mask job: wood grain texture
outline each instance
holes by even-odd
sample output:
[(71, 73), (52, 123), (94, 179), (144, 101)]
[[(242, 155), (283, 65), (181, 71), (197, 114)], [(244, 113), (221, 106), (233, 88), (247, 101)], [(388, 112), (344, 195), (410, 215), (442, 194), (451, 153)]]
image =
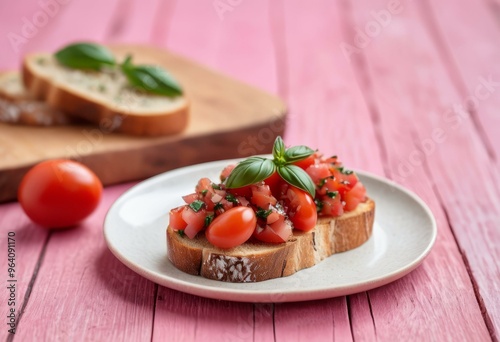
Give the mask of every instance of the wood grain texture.
[[(470, 119), (487, 149), (490, 156), (496, 160), (497, 164), (500, 157), (500, 117), (497, 110), (500, 103), (499, 87), (500, 83), (500, 68), (497, 62), (500, 57), (500, 51), (497, 45), (491, 43), (500, 39), (500, 29), (498, 13), (498, 3), (481, 2), (479, 6), (472, 4), (466, 4), (462, 6), (452, 6), (452, 2), (446, 1), (435, 3), (428, 1), (422, 1), (419, 7), (420, 11), (432, 38), (439, 47), (444, 69), (447, 70), (462, 100), (461, 106), (471, 113)], [(458, 22), (468, 30), (457, 30), (454, 24)], [(440, 15), (445, 12), (448, 20), (440, 20)], [(478, 61), (478, 52), (481, 56)]]
[(276, 304), (275, 312), (276, 340), (281, 341), (293, 340), (308, 341), (352, 341), (352, 338), (345, 297), (341, 297), (324, 300), (308, 302), (305, 306), (304, 303), (288, 303)]
[[(31, 290), (31, 282), (33, 275), (37, 270), (37, 263), (43, 251), (49, 233), (44, 229), (33, 224), (25, 214), (17, 202), (0, 206), (0, 246), (3, 256), (0, 260), (0, 266), (3, 271), (4, 279), (0, 297), (2, 311), (5, 323), (8, 323), (7, 317), (10, 313), (10, 309), (14, 307), (17, 320), (23, 310), (23, 306), (26, 302)], [(8, 277), (8, 233), (13, 231), (15, 242), (15, 267), (14, 278)], [(6, 290), (10, 284), (7, 279), (17, 280), (14, 284), (15, 290), (15, 298), (10, 297), (10, 290)], [(0, 331), (0, 339), (5, 340), (8, 335), (8, 330), (11, 328), (5, 324)], [(12, 307), (7, 304), (10, 298), (15, 303)]]
[(100, 127), (82, 126), (72, 126), (41, 128), (0, 124), (0, 183), (4, 188), (0, 201), (15, 199), (15, 191), (27, 167), (46, 159), (57, 158), (68, 158), (80, 160), (95, 172), (105, 185), (145, 178), (176, 167), (213, 160), (246, 156), (260, 152), (245, 146), (249, 144), (249, 137), (265, 129), (267, 140), (259, 144), (264, 152), (270, 151), (273, 138), (282, 132), (285, 106), (281, 100), (274, 96), (160, 49), (146, 46), (123, 45), (113, 47), (116, 55), (123, 56), (128, 52), (132, 52), (139, 63), (159, 64), (174, 72), (181, 84), (185, 85), (186, 95), (190, 100), (190, 115), (188, 127), (180, 134), (158, 137), (134, 137), (113, 133)]
[(252, 304), (213, 300), (182, 293), (163, 287), (159, 287), (155, 313), (155, 321), (153, 337), (153, 341), (196, 341), (254, 341), (254, 317)]
[[(472, 169), (468, 175), (472, 179), (466, 184), (452, 183), (443, 189), (442, 196), (455, 231), (456, 238), (465, 256), (477, 289), (479, 299), (485, 311), (484, 315), (490, 331), (497, 339), (500, 335), (500, 302), (498, 282), (500, 278), (500, 268), (497, 261), (500, 257), (500, 251), (493, 241), (500, 241), (500, 231), (497, 226), (500, 219), (500, 206), (497, 199), (500, 193), (500, 116), (497, 111), (500, 104), (500, 68), (498, 64), (500, 50), (497, 45), (488, 43), (500, 39), (500, 28), (486, 2), (477, 7), (470, 4), (463, 6), (452, 6), (447, 2), (437, 4), (426, 2), (421, 9), (422, 15), (434, 24), (436, 32), (432, 32), (437, 44), (443, 44), (443, 63), (457, 67), (448, 71), (460, 96), (462, 107), (466, 107), (470, 113), (463, 120), (463, 124), (471, 129), (457, 128), (457, 135), (452, 143), (458, 144), (469, 135), (476, 133), (483, 144), (468, 144), (467, 149), (474, 163), (482, 166)], [(469, 191), (475, 186), (474, 177), (482, 178), (488, 187), (483, 198), (479, 202), (460, 199), (458, 204), (449, 198), (458, 191)], [(468, 29), (460, 34), (451, 22), (459, 22)], [(445, 9), (451, 19), (444, 22), (436, 19)], [(482, 56), (481, 63), (476, 62), (479, 50)], [(462, 125), (461, 121), (454, 126)]]
[(15, 339), (44, 341), (55, 340), (88, 341), (113, 340), (134, 340), (138, 341), (149, 340), (151, 335), (154, 297), (154, 284), (131, 271), (118, 261), (107, 248), (103, 239), (101, 225), (108, 208), (119, 195), (131, 184), (107, 189), (102, 202), (94, 213), (76, 229), (53, 232), (48, 244), (26, 311), (19, 324)]
[[(382, 174), (383, 170), (380, 147), (375, 143), (377, 139), (371, 117), (350, 65), (338, 48), (343, 39), (341, 32), (340, 18), (345, 15), (332, 1), (322, 1), (313, 6), (300, 1), (282, 1), (280, 6), (277, 2), (273, 2), (274, 8), (272, 18), (277, 18), (278, 22), (282, 21), (283, 36), (277, 36), (276, 40), (282, 40), (284, 49), (281, 54), (286, 60), (281, 76), (285, 81), (284, 89), (290, 110), (287, 120), (286, 141), (288, 145), (304, 144), (320, 150), (327, 154), (337, 154), (345, 164), (351, 167)], [(370, 144), (370, 148), (366, 149), (366, 144)], [(274, 29), (280, 31), (279, 26)]]
[[(470, 205), (461, 204), (462, 200), (457, 191), (467, 192), (467, 186), (476, 183), (473, 174), (489, 177), (478, 165), (488, 165), (488, 159), (484, 146), (469, 122), (465, 122), (455, 130), (443, 122), (443, 114), (449, 106), (460, 101), (452, 84), (441, 66), (437, 49), (424, 29), (421, 21), (413, 7), (405, 4), (404, 8), (391, 18), (390, 22), (369, 43), (356, 58), (361, 72), (367, 72), (369, 76), (359, 75), (360, 82), (370, 81), (364, 85), (367, 101), (372, 101), (380, 119), (380, 128), (388, 153), (388, 163), (391, 177), (419, 194), (434, 212), (439, 228), (439, 236), (433, 252), (422, 266), (405, 278), (384, 287), (369, 292), (369, 301), (374, 326), (372, 338), (387, 339), (393, 337), (404, 340), (417, 336), (432, 340), (457, 339), (487, 340), (490, 336), (487, 330), (459, 249), (455, 245), (455, 235), (467, 234), (469, 238), (479, 242), (484, 233), (471, 224), (458, 229), (451, 218), (450, 212), (466, 212)], [(354, 28), (361, 27), (373, 20), (373, 11), (379, 12), (385, 10), (386, 2), (380, 1), (363, 4), (352, 2), (352, 12), (353, 17), (351, 39), (355, 34)], [(465, 169), (458, 166), (465, 157), (472, 164)], [(353, 320), (354, 332), (358, 333), (357, 324), (366, 322)], [(405, 322), (405, 328), (394, 325), (394, 321)], [(387, 65), (387, 56), (398, 56)], [(448, 321), (461, 322), (450, 327)], [(409, 36), (412, 40), (412, 46), (406, 44)], [(476, 221), (478, 216), (474, 215), (469, 222)], [(427, 310), (427, 306), (433, 306), (433, 311)], [(359, 338), (368, 337), (361, 332)], [(464, 147), (462, 141), (469, 141)]]
[(172, 50), (223, 72), (229, 75), (275, 94), (277, 93), (277, 84), (276, 63), (272, 38), (270, 28), (273, 18), (270, 17), (268, 1), (263, 0), (234, 2), (235, 6), (229, 6), (227, 10), (218, 9), (215, 1), (202, 2), (191, 0), (187, 1), (178, 1), (175, 6), (169, 26), (168, 39), (165, 46)]

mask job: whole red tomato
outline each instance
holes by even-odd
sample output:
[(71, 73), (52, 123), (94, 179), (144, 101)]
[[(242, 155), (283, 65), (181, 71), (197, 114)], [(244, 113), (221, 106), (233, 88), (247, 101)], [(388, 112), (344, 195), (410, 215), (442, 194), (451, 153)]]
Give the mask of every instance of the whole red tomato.
[(309, 194), (293, 186), (289, 186), (286, 195), (286, 201), (289, 207), (288, 212), (289, 217), (293, 224), (295, 229), (306, 231), (312, 230), (315, 226), (317, 222), (317, 212), (315, 202)]
[(215, 246), (226, 249), (238, 246), (247, 241), (252, 235), (257, 223), (257, 218), (252, 208), (248, 207), (234, 207), (215, 218), (206, 231), (206, 237), (209, 242)]
[(77, 162), (69, 160), (49, 160), (38, 164), (28, 171), (22, 180), (18, 190), (18, 199), (22, 207), (31, 220), (40, 225), (49, 228), (63, 228), (76, 225), (92, 213), (99, 203), (102, 192), (102, 184), (95, 174), (87, 167)]

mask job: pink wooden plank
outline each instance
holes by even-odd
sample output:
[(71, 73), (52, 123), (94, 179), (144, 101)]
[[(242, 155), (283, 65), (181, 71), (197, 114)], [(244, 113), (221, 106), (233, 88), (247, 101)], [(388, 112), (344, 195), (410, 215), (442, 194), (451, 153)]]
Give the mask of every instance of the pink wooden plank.
[[(489, 176), (484, 184), (491, 184), (486, 191), (487, 195), (478, 200), (480, 205), (461, 199), (462, 206), (470, 210), (462, 210), (448, 200), (449, 196), (458, 190), (457, 183), (443, 189), (443, 196), (449, 203), (450, 218), (456, 231), (457, 238), (461, 247), (465, 252), (475, 280), (482, 303), (486, 309), (485, 318), (491, 332), (498, 338), (500, 330), (500, 304), (498, 284), (500, 280), (500, 268), (496, 261), (500, 256), (500, 252), (496, 246), (500, 241), (500, 233), (498, 229), (498, 222), (500, 215), (498, 200), (500, 192), (500, 166), (499, 162), (500, 152), (500, 117), (497, 110), (500, 105), (500, 95), (498, 89), (500, 77), (500, 68), (498, 64), (500, 49), (497, 42), (500, 37), (500, 27), (498, 23), (498, 17), (494, 16), (487, 2), (482, 2), (478, 7), (468, 3), (463, 6), (453, 6), (447, 2), (433, 4), (426, 2), (421, 8), (425, 18), (434, 25), (436, 44), (440, 44), (442, 50), (443, 62), (456, 67), (449, 70), (449, 75), (453, 78), (461, 99), (459, 105), (469, 108), (472, 113), (470, 117), (466, 116), (463, 121), (467, 123), (472, 120), (476, 129), (489, 150), (496, 158), (493, 163), (482, 164), (481, 170)], [(436, 15), (446, 10), (449, 19), (445, 21), (437, 20)], [(477, 229), (471, 229), (470, 223), (474, 217), (479, 218), (473, 226)], [(458, 22), (464, 30), (457, 30), (454, 24)], [(482, 153), (477, 158), (485, 159)], [(469, 184), (471, 189), (474, 184)]]
[[(189, 1), (178, 1), (173, 11), (172, 17), (168, 24), (168, 35), (166, 47), (241, 80), (276, 94), (276, 72), (273, 45), (271, 38), (269, 23), (267, 0), (234, 2), (214, 1), (202, 2), (191, 0)], [(231, 10), (220, 10), (216, 3), (234, 3), (234, 5), (227, 5)]]
[[(351, 341), (352, 337), (349, 322), (345, 297), (341, 297), (326, 300), (303, 303), (290, 303), (276, 304), (275, 312), (276, 340), (288, 340), (292, 339), (303, 341)], [(325, 308), (331, 308), (326, 311)]]
[[(475, 297), (473, 288), (462, 260), (483, 259), (490, 253), (495, 253), (484, 240), (488, 237), (498, 241), (495, 232), (476, 220), (487, 213), (482, 207), (478, 208), (472, 187), (476, 185), (476, 179), (482, 179), (487, 184), (492, 181), (486, 166), (491, 164), (483, 144), (470, 122), (465, 121), (457, 128), (453, 128), (443, 119), (451, 105), (461, 101), (440, 63), (439, 55), (413, 5), (406, 5), (403, 9), (392, 15), (388, 23), (378, 30), (353, 57), (362, 57), (361, 62), (354, 60), (354, 67), (360, 70), (360, 78), (368, 100), (374, 104), (374, 108), (380, 115), (380, 127), (388, 153), (388, 165), (393, 178), (417, 192), (430, 206), (436, 216), (439, 228), (438, 240), (433, 252), (423, 266), (409, 276), (388, 286), (369, 292), (369, 301), (372, 310), (373, 332), (368, 337), (386, 339), (396, 336), (403, 341), (417, 336), (427, 339), (469, 339), (486, 340), (490, 337)], [(352, 3), (353, 23), (347, 22), (348, 33), (345, 39), (353, 45), (357, 28), (365, 29), (366, 25), (377, 25), (373, 14), (388, 10), (386, 1)], [(483, 251), (478, 253), (472, 249), (462, 250), (464, 257), (456, 247), (454, 235), (466, 237), (472, 245), (481, 246)], [(352, 320), (356, 338), (365, 339), (368, 335), (357, 329), (359, 323), (366, 325), (367, 317), (361, 320)], [(495, 280), (496, 269), (493, 260), (484, 267)], [(453, 217), (459, 213), (469, 224), (458, 227)], [(498, 197), (493, 193), (486, 196), (488, 203)], [(481, 270), (484, 266), (474, 265), (473, 270)], [(463, 167), (463, 160), (467, 160), (467, 167)], [(463, 199), (462, 193), (470, 195)], [(496, 213), (496, 204), (491, 209)]]
[(105, 191), (103, 200), (96, 211), (78, 228), (64, 231), (54, 232), (50, 239), (25, 313), (20, 322), (16, 336), (20, 341), (47, 341), (51, 340), (94, 341), (133, 340), (138, 341), (149, 340), (151, 336), (154, 298), (154, 284), (131, 271), (117, 260), (106, 247), (102, 234), (102, 222), (109, 207), (116, 198), (132, 184), (111, 187)]
[(160, 341), (168, 340), (177, 341), (254, 341), (254, 320), (252, 304), (212, 300), (178, 292), (164, 287), (159, 287), (155, 315), (153, 341)]
[(271, 342), (275, 342), (274, 331), (274, 312), (275, 306), (271, 303), (265, 303), (261, 304), (254, 304), (254, 341)]
[[(338, 46), (342, 41), (339, 20), (343, 15), (335, 4), (329, 1), (321, 1), (312, 6), (301, 1), (282, 1), (284, 20), (282, 24), (277, 24), (275, 30), (278, 34), (282, 29), (285, 37), (277, 37), (276, 41), (283, 39), (283, 46), (285, 50), (281, 52), (286, 66), (283, 77), (286, 81), (284, 90), (290, 107), (286, 133), (286, 142), (291, 145), (296, 144), (305, 144), (329, 154), (337, 154), (349, 167), (363, 169), (380, 174), (384, 171), (380, 158), (381, 154), (368, 110), (349, 64), (339, 51)], [(281, 22), (279, 5), (274, 2), (275, 10), (272, 14), (273, 21)]]
[(164, 13), (163, 4), (171, 6), (172, 1), (147, 0), (141, 1), (133, 1), (129, 0), (119, 2), (115, 9), (111, 26), (109, 28), (106, 40), (110, 42), (133, 43), (141, 43), (145, 44), (151, 42), (154, 29), (157, 19), (162, 19), (162, 21), (168, 22), (168, 13)]
[[(0, 262), (3, 278), (3, 282), (2, 291), (0, 291), (0, 300), (2, 304), (2, 311), (3, 323), (0, 332), (0, 339), (4, 340), (9, 335), (8, 330), (12, 328), (6, 325), (11, 319), (6, 317), (11, 314), (10, 308), (15, 309), (13, 314), (18, 320), (32, 276), (47, 238), (48, 234), (47, 230), (33, 224), (24, 213), (18, 203), (5, 204), (0, 206), (0, 248), (2, 255)], [(14, 278), (8, 276), (8, 232), (13, 232), (15, 241), (14, 251), (15, 255)], [(14, 297), (11, 297), (11, 290), (6, 288), (14, 283)], [(8, 282), (8, 279), (16, 282)]]
[[(102, 2), (94, 1), (66, 1), (61, 4), (57, 1), (46, 1), (40, 2), (32, 0), (22, 0), (14, 2), (2, 2), (0, 6), (0, 34), (8, 39), (0, 40), (0, 48), (2, 55), (0, 62), (0, 70), (18, 67), (23, 55), (29, 52), (40, 51), (52, 51), (70, 42), (78, 40), (91, 40), (102, 41), (105, 37), (109, 21), (118, 2), (115, 0)], [(50, 6), (40, 5), (50, 3)]]
[[(500, 105), (499, 85), (500, 77), (500, 67), (498, 63), (500, 56), (500, 50), (497, 43), (500, 38), (500, 26), (498, 20), (498, 12), (492, 11), (495, 7), (494, 1), (484, 1), (477, 4), (473, 3), (467, 3), (462, 6), (457, 6), (451, 1), (442, 1), (438, 2), (424, 1), (420, 7), (423, 12), (424, 19), (428, 21), (436, 43), (440, 47), (444, 65), (448, 70), (464, 102), (462, 105), (473, 112), (472, 119), (477, 120), (477, 129), (490, 150), (496, 155), (497, 163), (500, 156), (500, 117), (497, 112)], [(467, 27), (467, 30), (456, 30), (456, 23), (460, 23), (460, 27)], [(446, 12), (447, 20), (440, 20), (440, 14)]]

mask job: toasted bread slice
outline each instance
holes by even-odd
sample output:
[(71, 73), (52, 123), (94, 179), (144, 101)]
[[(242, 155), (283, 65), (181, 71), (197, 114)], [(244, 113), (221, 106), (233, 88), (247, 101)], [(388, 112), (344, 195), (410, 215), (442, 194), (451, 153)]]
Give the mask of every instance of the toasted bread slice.
[(374, 221), (375, 207), (375, 201), (368, 199), (364, 203), (360, 203), (354, 211), (346, 213), (337, 218), (321, 218), (314, 229), (306, 233), (295, 231), (292, 237), (284, 244), (271, 244), (256, 242), (247, 242), (240, 246), (226, 250), (215, 247), (208, 242), (204, 235), (200, 234), (193, 239), (182, 236), (169, 227), (167, 231), (167, 251), (168, 257), (175, 267), (189, 274), (200, 275), (206, 278), (230, 282), (254, 282), (288, 276), (302, 269), (311, 267), (332, 254), (346, 251), (356, 248), (368, 240), (371, 235)]
[(0, 73), (0, 98), (6, 100), (13, 102), (25, 100), (33, 100), (33, 96), (27, 92), (23, 84), (21, 74), (17, 71), (7, 71)]
[(59, 110), (53, 108), (43, 102), (35, 100), (31, 94), (25, 90), (22, 80), (21, 74), (16, 71), (0, 72), (0, 122), (16, 124), (20, 124), (34, 126), (49, 126), (69, 124), (71, 120), (68, 116)]
[(172, 98), (142, 92), (131, 87), (122, 72), (118, 70), (86, 71), (67, 68), (58, 63), (53, 55), (40, 53), (26, 56), (23, 63), (23, 78), (25, 87), (39, 100), (45, 101), (50, 106), (99, 125), (102, 129), (136, 135), (155, 136), (173, 134), (181, 131), (187, 126), (188, 118), (188, 99), (184, 96)]

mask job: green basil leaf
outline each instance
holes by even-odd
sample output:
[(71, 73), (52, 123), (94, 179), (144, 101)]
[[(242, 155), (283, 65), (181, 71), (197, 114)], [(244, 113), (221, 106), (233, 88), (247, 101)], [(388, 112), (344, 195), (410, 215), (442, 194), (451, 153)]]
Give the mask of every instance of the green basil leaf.
[(197, 212), (205, 206), (204, 202), (200, 200), (196, 200), (189, 204), (189, 206), (193, 211)]
[(316, 205), (317, 211), (318, 213), (322, 211), (324, 205), (322, 201), (317, 199), (314, 200), (314, 201)]
[(210, 225), (214, 218), (214, 214), (210, 214), (206, 216), (204, 222), (204, 226), (207, 227)]
[(304, 170), (299, 167), (295, 165), (282, 165), (277, 168), (278, 173), (285, 181), (294, 186), (307, 192), (314, 198), (315, 196), (315, 186), (312, 180), (309, 176)]
[(327, 189), (326, 194), (327, 196), (333, 199), (334, 198), (340, 193), (337, 191), (328, 191)]
[(281, 136), (278, 136), (275, 140), (273, 147), (273, 153), (274, 161), (278, 163), (278, 164), (282, 164), (284, 161), (285, 150), (285, 146)]
[(287, 163), (291, 163), (302, 160), (312, 155), (315, 151), (308, 147), (303, 145), (299, 145), (301, 146), (293, 146), (286, 150), (284, 157)]
[(276, 171), (276, 167), (272, 160), (260, 157), (251, 157), (245, 160), (244, 160), (237, 165), (231, 173), (226, 181), (226, 188), (237, 188), (253, 184), (264, 180), (270, 176)]
[(136, 88), (144, 91), (159, 95), (170, 97), (174, 97), (182, 95), (182, 90), (178, 82), (166, 71), (158, 66), (148, 65), (133, 65), (131, 62), (131, 58), (129, 55), (122, 65), (122, 70), (126, 76), (130, 84)]
[(257, 217), (265, 220), (272, 212), (272, 210), (271, 209), (267, 210), (261, 209), (263, 208), (258, 208), (257, 212), (256, 210), (256, 215)]
[(239, 202), (237, 198), (233, 195), (229, 193), (227, 193), (225, 197), (226, 200), (233, 203), (233, 204), (237, 205)]
[(71, 68), (82, 69), (100, 70), (103, 66), (112, 66), (116, 64), (115, 59), (111, 52), (106, 48), (100, 45), (88, 43), (78, 43), (69, 45), (58, 51), (55, 54), (56, 59), (63, 65)]

